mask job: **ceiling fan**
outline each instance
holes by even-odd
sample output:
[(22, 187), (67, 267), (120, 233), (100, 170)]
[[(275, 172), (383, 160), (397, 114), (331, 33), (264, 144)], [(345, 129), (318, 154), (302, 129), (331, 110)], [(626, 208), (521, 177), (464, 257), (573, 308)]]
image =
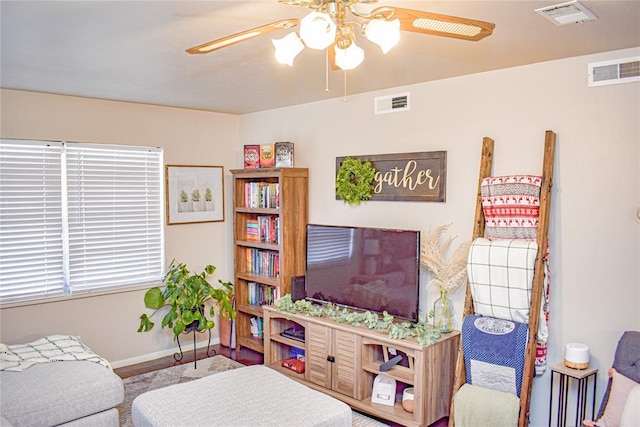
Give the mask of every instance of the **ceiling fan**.
[(326, 49), (332, 68), (347, 70), (357, 67), (364, 58), (364, 51), (355, 44), (355, 27), (359, 28), (362, 34), (370, 41), (380, 46), (385, 54), (398, 42), (401, 30), (424, 34), (449, 37), (472, 41), (478, 41), (492, 34), (495, 24), (471, 19), (416, 10), (387, 6), (379, 7), (367, 12), (358, 10), (355, 5), (376, 3), (378, 0), (280, 0), (280, 3), (306, 7), (314, 10), (302, 19), (293, 18), (280, 20), (186, 49), (189, 54), (204, 54), (277, 31), (290, 29), (300, 25), (300, 35), (293, 32), (279, 40), (272, 40), (276, 50), (276, 58), (279, 62), (292, 65), (295, 57), (305, 46), (321, 50)]

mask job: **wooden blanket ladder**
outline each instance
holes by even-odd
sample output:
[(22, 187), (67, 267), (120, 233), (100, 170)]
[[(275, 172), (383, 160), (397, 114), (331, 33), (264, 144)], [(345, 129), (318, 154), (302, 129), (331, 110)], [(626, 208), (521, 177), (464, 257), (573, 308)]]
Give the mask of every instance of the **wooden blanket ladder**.
[[(536, 258), (532, 289), (532, 294), (529, 317), (529, 339), (526, 347), (525, 360), (520, 398), (520, 406), (518, 427), (526, 427), (529, 422), (530, 400), (535, 367), (537, 334), (539, 323), (539, 317), (544, 285), (545, 256), (547, 247), (553, 172), (556, 134), (548, 129), (545, 134), (544, 154), (540, 195), (539, 220), (536, 238), (539, 250)], [(475, 220), (472, 240), (483, 237), (485, 233), (485, 219), (482, 206), (481, 184), (484, 178), (491, 176), (494, 141), (486, 136), (483, 140), (476, 204)], [(453, 387), (453, 396), (466, 381), (466, 376), (462, 340), (460, 341)], [(474, 313), (472, 294), (469, 283), (467, 283), (463, 314), (463, 319), (466, 315)], [(450, 427), (454, 427), (454, 407), (452, 398), (449, 422)]]

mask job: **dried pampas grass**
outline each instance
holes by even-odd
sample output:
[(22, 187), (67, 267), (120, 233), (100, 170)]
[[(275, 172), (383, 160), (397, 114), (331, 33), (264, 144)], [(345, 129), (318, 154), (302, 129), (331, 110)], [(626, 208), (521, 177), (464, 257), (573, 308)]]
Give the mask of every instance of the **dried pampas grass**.
[(459, 245), (453, 253), (451, 259), (448, 258), (451, 244), (456, 237), (452, 237), (444, 238), (444, 233), (450, 228), (451, 224), (446, 224), (438, 227), (428, 235), (426, 240), (422, 241), (420, 264), (427, 269), (433, 274), (433, 278), (428, 282), (427, 287), (434, 285), (438, 287), (441, 292), (452, 292), (467, 282), (467, 259), (471, 242), (465, 242)]

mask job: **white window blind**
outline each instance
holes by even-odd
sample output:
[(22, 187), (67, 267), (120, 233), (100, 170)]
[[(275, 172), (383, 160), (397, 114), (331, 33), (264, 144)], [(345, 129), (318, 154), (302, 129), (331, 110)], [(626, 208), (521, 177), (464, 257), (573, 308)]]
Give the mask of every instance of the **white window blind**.
[[(162, 150), (153, 148), (71, 143), (57, 143), (50, 153), (52, 166), (44, 166), (47, 184), (57, 182), (57, 212), (53, 214), (57, 228), (49, 227), (52, 241), (57, 242), (59, 249), (55, 252), (49, 249), (53, 244), (40, 248), (32, 263), (25, 262), (26, 252), (16, 249), (33, 239), (37, 244), (43, 240), (42, 226), (34, 230), (18, 218), (5, 226), (5, 216), (14, 211), (5, 198), (5, 193), (19, 193), (21, 177), (36, 173), (23, 165), (23, 161), (4, 154), (11, 147), (21, 147), (20, 150), (31, 150), (43, 144), (31, 141), (12, 141), (2, 140), (0, 162), (0, 217), (2, 221), (0, 228), (0, 301), (5, 302), (106, 290), (161, 281), (163, 271), (163, 235)], [(50, 252), (58, 254), (50, 269), (59, 273), (54, 284), (43, 292), (40, 274), (42, 257), (50, 257)], [(33, 189), (32, 207), (35, 217), (54, 211), (41, 201), (41, 194), (53, 192), (41, 186)], [(23, 172), (4, 173), (15, 170)], [(12, 216), (19, 216), (19, 210)]]
[(62, 223), (61, 150), (61, 143), (32, 141), (23, 141), (15, 142), (2, 140), (0, 144), (0, 301), (24, 300), (40, 297), (63, 296), (64, 290)]
[(162, 273), (162, 195), (161, 191), (162, 173), (159, 150), (93, 145), (66, 144), (67, 169), (69, 268), (70, 287), (73, 292), (79, 292), (148, 283), (153, 280), (160, 280)]

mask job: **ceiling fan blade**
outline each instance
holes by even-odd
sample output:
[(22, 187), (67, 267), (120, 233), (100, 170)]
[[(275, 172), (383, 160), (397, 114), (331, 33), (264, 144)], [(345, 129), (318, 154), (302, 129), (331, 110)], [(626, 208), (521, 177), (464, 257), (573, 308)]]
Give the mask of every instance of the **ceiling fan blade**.
[(186, 52), (192, 54), (204, 54), (241, 42), (279, 30), (288, 29), (294, 27), (299, 23), (300, 19), (285, 19), (251, 29), (228, 36), (209, 42), (187, 49)]
[(473, 41), (478, 41), (492, 34), (495, 24), (487, 22), (458, 17), (402, 8), (390, 7), (382, 7), (371, 11), (372, 16), (377, 13), (388, 14), (389, 10), (393, 11), (392, 19), (398, 18), (400, 21), (400, 30), (462, 39)]

